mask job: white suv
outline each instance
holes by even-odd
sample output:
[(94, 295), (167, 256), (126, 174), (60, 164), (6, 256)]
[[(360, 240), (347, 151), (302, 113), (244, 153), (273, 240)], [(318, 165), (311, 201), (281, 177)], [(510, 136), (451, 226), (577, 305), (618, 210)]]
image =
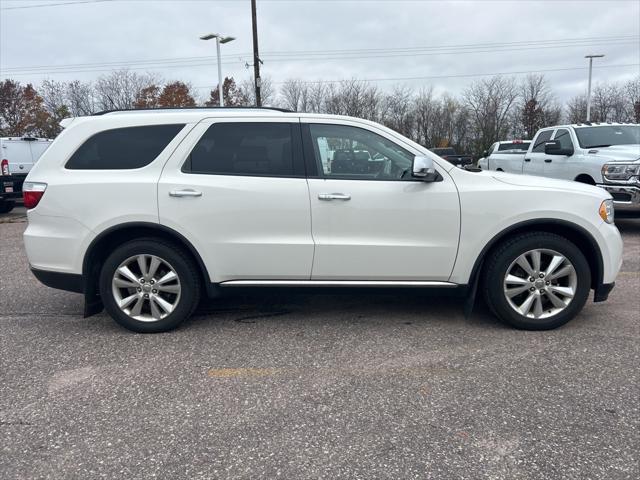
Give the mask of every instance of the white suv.
[[(470, 309), (478, 286), (497, 317), (521, 329), (550, 329), (566, 323), (580, 311), (593, 288), (595, 301), (605, 301), (621, 265), (622, 239), (614, 224), (611, 196), (600, 188), (571, 182), (495, 172), (473, 172), (459, 169), (394, 131), (366, 120), (330, 115), (301, 114), (270, 109), (187, 109), (104, 113), (65, 121), (66, 127), (29, 174), (24, 190), (29, 222), (24, 238), (31, 267), (38, 280), (49, 286), (84, 293), (87, 317), (105, 308), (118, 323), (139, 333), (171, 330), (192, 314), (202, 296), (213, 297), (239, 287), (414, 287), (452, 289), (465, 296)], [(321, 148), (348, 153), (333, 160), (330, 170), (321, 157)], [(347, 154), (368, 151), (368, 156)]]

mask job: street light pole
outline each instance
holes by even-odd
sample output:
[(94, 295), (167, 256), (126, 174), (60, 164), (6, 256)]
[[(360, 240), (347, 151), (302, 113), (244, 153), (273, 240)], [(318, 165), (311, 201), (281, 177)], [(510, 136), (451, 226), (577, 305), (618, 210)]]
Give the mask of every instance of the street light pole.
[(222, 75), (221, 60), (220, 45), (233, 41), (236, 38), (232, 37), (226, 37), (216, 33), (211, 33), (200, 37), (201, 40), (210, 40), (215, 38), (216, 42), (217, 59), (218, 75), (219, 82), (218, 86), (219, 98), (219, 103), (220, 107), (224, 107), (223, 90), (223, 80)]
[(592, 74), (592, 70), (593, 58), (601, 58), (605, 56), (602, 54), (597, 54), (593, 55), (588, 55), (584, 57), (589, 59), (589, 74), (588, 81), (587, 104), (587, 108), (586, 121), (588, 122), (590, 121), (591, 105), (591, 96)]
[(221, 64), (220, 44), (220, 40), (219, 36), (216, 36), (217, 63), (218, 69), (218, 77), (219, 83), (218, 87), (219, 93), (219, 103), (220, 107), (224, 107), (223, 92), (223, 84)]

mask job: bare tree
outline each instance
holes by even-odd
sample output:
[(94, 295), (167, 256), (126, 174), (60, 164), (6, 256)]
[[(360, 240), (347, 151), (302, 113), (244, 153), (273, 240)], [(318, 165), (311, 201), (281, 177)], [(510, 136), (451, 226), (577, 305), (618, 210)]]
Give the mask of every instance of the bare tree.
[(530, 138), (542, 127), (555, 124), (559, 122), (561, 114), (561, 109), (556, 102), (549, 85), (544, 75), (538, 74), (529, 74), (522, 82), (520, 86), (520, 100), (518, 106), (518, 111), (514, 120), (514, 134), (519, 137)]
[(282, 85), (280, 89), (280, 102), (283, 107), (296, 111), (306, 111), (306, 107), (308, 102), (308, 88), (307, 84), (298, 79), (287, 79)]
[(511, 78), (495, 76), (490, 78), (479, 80), (473, 83), (464, 93), (465, 102), (470, 111), (474, 138), (474, 152), (477, 153), (488, 148), (494, 142), (506, 138), (512, 129), (510, 123), (512, 116), (512, 110), (519, 95), (515, 81)]
[(414, 132), (415, 114), (415, 103), (412, 101), (414, 97), (414, 92), (409, 88), (405, 86), (395, 86), (390, 94), (384, 96), (383, 109), (381, 113), (381, 120), (384, 125), (408, 137), (413, 137)]
[(371, 120), (378, 120), (381, 112), (382, 95), (376, 86), (371, 85), (366, 82), (355, 79), (343, 81), (337, 84), (333, 83), (327, 84), (324, 106), (325, 113), (354, 116)]
[(624, 91), (626, 107), (626, 120), (631, 122), (640, 123), (640, 75), (634, 79), (627, 82), (624, 87)]
[(115, 71), (110, 74), (99, 77), (95, 85), (95, 89), (98, 107), (102, 110), (121, 109), (129, 109), (133, 108), (137, 98), (142, 90), (145, 88), (159, 83), (153, 75), (149, 74), (138, 74), (125, 69), (123, 70)]
[[(261, 89), (260, 87), (262, 106), (274, 106), (276, 99), (276, 91), (269, 76), (261, 76)], [(247, 101), (249, 106), (256, 105), (255, 90), (253, 76), (241, 82), (238, 88), (241, 96)]]
[(90, 115), (97, 110), (95, 91), (92, 84), (76, 80), (68, 83), (66, 87), (66, 95), (69, 109), (72, 116), (83, 116)]
[(593, 90), (592, 101), (591, 120), (599, 122), (610, 121), (624, 121), (626, 117), (624, 95), (624, 90), (620, 85), (607, 83), (608, 84), (600, 84)]

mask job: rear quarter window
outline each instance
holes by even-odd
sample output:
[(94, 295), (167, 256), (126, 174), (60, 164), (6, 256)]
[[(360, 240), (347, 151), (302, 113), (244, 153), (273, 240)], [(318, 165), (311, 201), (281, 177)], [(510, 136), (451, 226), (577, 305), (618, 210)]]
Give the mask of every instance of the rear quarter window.
[(102, 131), (92, 136), (83, 143), (67, 162), (66, 169), (92, 170), (108, 170), (133, 169), (144, 167), (154, 161), (158, 156), (183, 128), (185, 124), (170, 124), (166, 125), (138, 126), (114, 129)]

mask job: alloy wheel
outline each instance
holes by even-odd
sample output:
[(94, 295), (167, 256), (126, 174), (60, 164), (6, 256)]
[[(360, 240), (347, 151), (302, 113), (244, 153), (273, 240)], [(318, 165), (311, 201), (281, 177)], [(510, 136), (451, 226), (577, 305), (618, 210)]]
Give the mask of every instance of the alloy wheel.
[(556, 315), (564, 310), (571, 302), (576, 293), (578, 280), (575, 268), (569, 260), (559, 252), (548, 249), (535, 249), (526, 252), (517, 257), (507, 269), (503, 284), (504, 295), (511, 308), (521, 315), (533, 319), (545, 319)]
[(166, 260), (154, 255), (139, 254), (128, 258), (120, 264), (114, 273), (112, 280), (112, 292), (117, 305), (126, 315), (139, 321), (152, 322), (163, 319), (172, 313), (179, 303), (181, 292), (181, 284), (175, 269)]

